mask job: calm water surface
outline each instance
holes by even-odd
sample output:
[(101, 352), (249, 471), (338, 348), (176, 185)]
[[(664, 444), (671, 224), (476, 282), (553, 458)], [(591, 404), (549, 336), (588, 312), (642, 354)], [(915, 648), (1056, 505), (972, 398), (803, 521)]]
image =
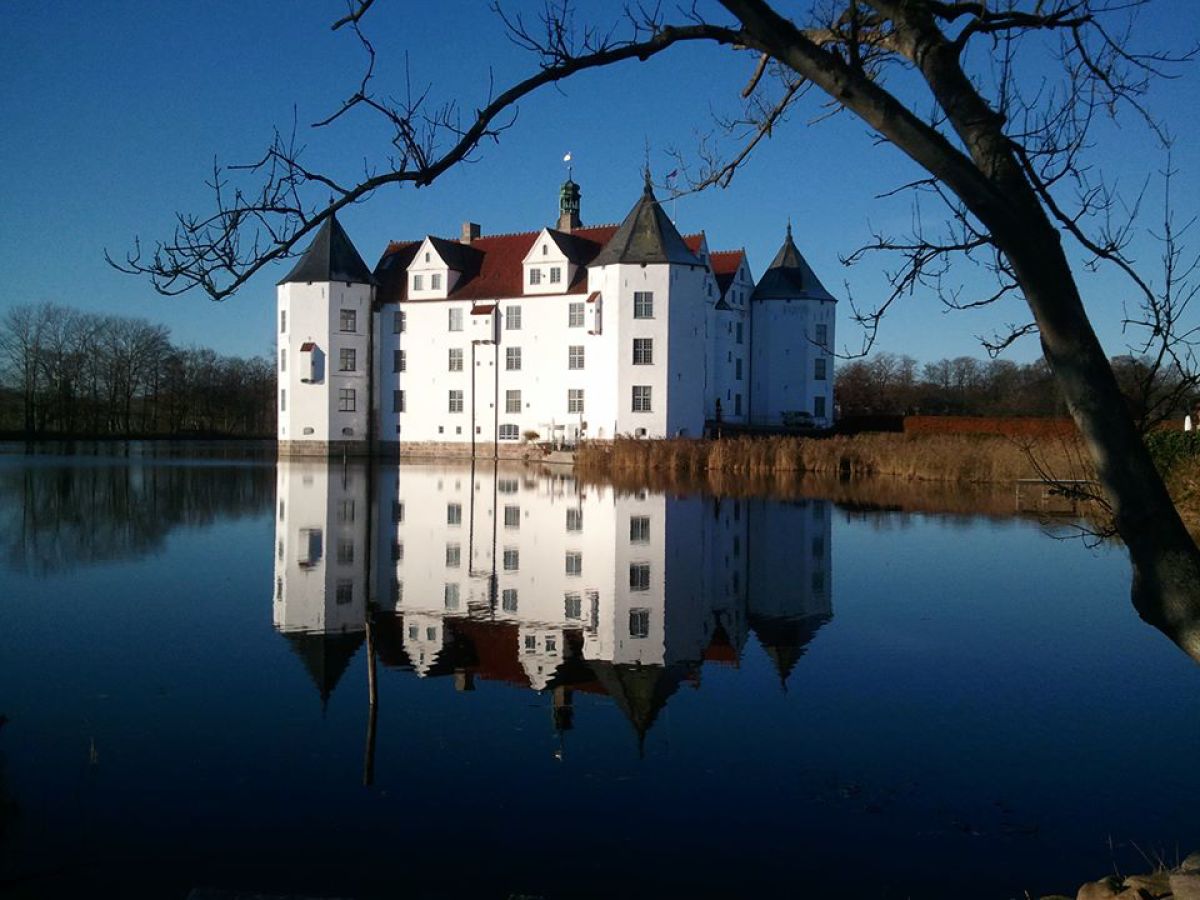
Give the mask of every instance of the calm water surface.
[(0, 455), (0, 888), (18, 896), (185, 897), (194, 888), (349, 897), (807, 896), (1004, 898), (1067, 890), (1117, 867), (1146, 868), (1141, 855), (1200, 848), (1200, 669), (1131, 609), (1124, 551), (1060, 539), (1029, 519), (866, 512), (832, 504), (622, 492), (504, 467), (346, 467), (264, 461)]

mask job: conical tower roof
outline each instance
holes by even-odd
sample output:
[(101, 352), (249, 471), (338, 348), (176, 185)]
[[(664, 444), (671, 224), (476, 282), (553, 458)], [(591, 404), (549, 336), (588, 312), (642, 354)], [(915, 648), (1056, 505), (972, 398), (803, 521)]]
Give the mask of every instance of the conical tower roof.
[(761, 645), (774, 666), (784, 688), (792, 671), (818, 630), (833, 617), (824, 615), (802, 617), (779, 617), (757, 616), (750, 614), (749, 625), (755, 632)]
[(376, 284), (373, 276), (334, 214), (331, 214), (324, 222), (302, 257), (288, 274), (278, 284), (302, 282), (336, 282), (366, 284)]
[(327, 701), (364, 640), (363, 632), (340, 632), (328, 633), (309, 631), (283, 632), (286, 638), (308, 672), (321, 697), (323, 705)]
[(689, 670), (685, 664), (663, 666), (613, 663), (608, 661), (591, 661), (589, 664), (597, 680), (634, 727), (641, 748), (648, 732), (668, 699), (688, 674)]
[(645, 264), (650, 263), (673, 263), (703, 265), (687, 245), (656, 199), (647, 173), (643, 194), (613, 235), (590, 265), (599, 266), (617, 263)]
[(798, 299), (809, 299), (836, 302), (836, 298), (825, 289), (794, 243), (789, 222), (784, 242), (756, 287), (751, 300)]

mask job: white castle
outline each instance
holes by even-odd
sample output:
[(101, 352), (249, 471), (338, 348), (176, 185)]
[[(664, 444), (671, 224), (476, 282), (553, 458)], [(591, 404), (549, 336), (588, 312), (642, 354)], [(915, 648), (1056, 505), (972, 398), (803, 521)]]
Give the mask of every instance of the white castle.
[(372, 274), (334, 215), (327, 219), (303, 256), (278, 287), (279, 448), (282, 454), (395, 451), (418, 447), (453, 452), (515, 448), (523, 441), (699, 436), (714, 425), (784, 426), (810, 420), (818, 426), (831, 424), (836, 300), (822, 285), (792, 241), (791, 231), (760, 281), (754, 282), (744, 250), (711, 252), (704, 233), (681, 236), (656, 199), (647, 174), (643, 193), (620, 225), (583, 227), (579, 215), (579, 186), (569, 178), (562, 186), (556, 228), (484, 237), (476, 223), (465, 223), (459, 241), (433, 237), (389, 244)]

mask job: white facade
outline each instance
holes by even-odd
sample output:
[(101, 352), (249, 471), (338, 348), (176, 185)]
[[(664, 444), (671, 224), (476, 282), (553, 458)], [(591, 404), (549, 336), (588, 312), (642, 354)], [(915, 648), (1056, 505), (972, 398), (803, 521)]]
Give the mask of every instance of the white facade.
[(431, 237), (390, 245), (373, 274), (368, 271), (333, 218), (279, 289), (280, 339), (280, 451), (309, 445), (401, 447), (405, 445), (516, 446), (527, 440), (573, 443), (580, 439), (699, 437), (716, 424), (787, 426), (802, 411), (824, 426), (832, 422), (834, 299), (821, 288), (789, 237), (758, 286), (743, 251), (710, 253), (704, 234), (683, 238), (667, 219), (648, 186), (621, 226), (575, 227), (566, 213), (559, 220), (568, 229), (479, 237), (478, 226), (467, 224), (461, 242)]

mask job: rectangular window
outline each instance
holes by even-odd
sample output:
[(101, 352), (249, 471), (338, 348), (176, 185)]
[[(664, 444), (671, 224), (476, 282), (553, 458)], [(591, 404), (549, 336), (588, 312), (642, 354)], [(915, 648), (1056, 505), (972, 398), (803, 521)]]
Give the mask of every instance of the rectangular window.
[(392, 518), (395, 523), (403, 523), (405, 518), (405, 504), (401, 501), (394, 501), (392, 508)]
[(516, 494), (519, 490), (519, 483), (518, 479), (504, 478), (497, 481), (497, 492), (503, 494)]
[(393, 412), (398, 413), (406, 413), (405, 391), (403, 390), (393, 390)]
[(567, 619), (577, 620), (582, 618), (582, 598), (579, 592), (568, 592), (564, 594), (564, 614)]
[(649, 634), (649, 609), (641, 608), (630, 610), (629, 623), (629, 633), (631, 638), (646, 638)]
[(286, 333), (287, 315), (287, 310), (280, 310), (280, 333)]
[(505, 390), (505, 409), (506, 413), (521, 413), (521, 390)]
[(585, 352), (583, 345), (571, 345), (568, 349), (568, 368), (572, 370), (584, 370)]
[(337, 547), (337, 563), (345, 565), (353, 563), (355, 555), (353, 542), (348, 540), (339, 540)]
[(828, 335), (828, 326), (825, 324), (817, 324), (815, 327), (815, 341), (822, 349), (827, 349)]
[(630, 533), (629, 538), (631, 543), (647, 543), (650, 538), (650, 518), (647, 516), (634, 516), (630, 518)]
[(406, 371), (406, 351), (397, 349), (393, 353), (393, 372), (398, 373)]
[(442, 277), (441, 273), (433, 273), (431, 276), (431, 290), (440, 290), (442, 285)]
[(529, 270), (529, 285), (540, 285), (541, 281), (541, 269), (534, 268)]
[(584, 303), (580, 302), (573, 302), (568, 305), (568, 327), (574, 328), (577, 327), (583, 327), (584, 323)]
[(568, 389), (568, 413), (581, 414), (584, 412), (584, 389)]
[(515, 571), (519, 570), (519, 550), (512, 548), (508, 548), (503, 551), (502, 563), (504, 571)]
[(406, 329), (406, 313), (403, 311), (396, 311), (393, 315), (393, 333), (396, 334), (403, 333)]
[(518, 608), (518, 590), (511, 588), (502, 589), (501, 598), (502, 611), (513, 613), (517, 612)]
[(814, 361), (815, 365), (814, 372), (814, 380), (823, 381), (827, 379), (827, 360), (823, 358), (819, 358)]
[(341, 309), (339, 319), (340, 332), (356, 333), (356, 327), (357, 315), (356, 310), (350, 309)]
[(578, 551), (568, 551), (565, 555), (565, 572), (567, 576), (580, 576), (582, 572), (582, 553)]
[(743, 379), (743, 360), (739, 358), (735, 360), (735, 378), (739, 381)]
[(521, 519), (520, 511), (520, 507), (515, 505), (509, 505), (504, 507), (504, 526), (507, 528), (519, 528)]
[(460, 589), (458, 584), (446, 583), (444, 589), (444, 607), (448, 610), (456, 610), (459, 608), (460, 594)]
[(498, 436), (500, 440), (517, 440), (519, 437), (519, 427), (515, 424), (507, 423), (499, 426), (499, 434)]
[(505, 353), (505, 368), (509, 371), (516, 371), (521, 370), (521, 348), (517, 347), (507, 347)]
[(736, 344), (743, 344), (743, 323), (736, 323)]
[(339, 404), (338, 408), (340, 412), (356, 412), (356, 393), (355, 389), (339, 389)]
[(742, 394), (738, 393), (734, 398), (734, 415), (742, 415)]
[(280, 411), (282, 412), (286, 411), (286, 389), (280, 390)]
[(513, 305), (505, 307), (505, 330), (521, 330), (521, 307), (517, 305)]
[(452, 332), (458, 332), (463, 330), (463, 310), (460, 308), (453, 308), (448, 310), (448, 330)]
[(339, 371), (346, 372), (352, 372), (356, 371), (356, 350), (352, 348), (343, 348), (339, 350)]
[(580, 508), (568, 508), (566, 511), (566, 528), (567, 532), (581, 532), (583, 524), (583, 510)]
[(447, 568), (459, 568), (461, 564), (461, 546), (458, 544), (447, 544), (445, 552), (445, 564)]
[(652, 412), (651, 397), (651, 386), (632, 386), (632, 412)]
[(633, 338), (633, 364), (638, 365), (649, 365), (653, 364), (653, 338)]
[(629, 587), (631, 591), (640, 592), (649, 590), (650, 584), (650, 563), (646, 562), (630, 563), (629, 572)]
[(634, 292), (634, 310), (633, 315), (635, 319), (650, 319), (654, 317), (653, 306), (653, 293), (645, 291)]
[(551, 267), (549, 271), (549, 282), (552, 284), (556, 284), (561, 283), (561, 267)]
[(462, 517), (462, 506), (458, 503), (449, 503), (447, 506), (447, 524), (454, 526), (461, 525)]
[(453, 413), (462, 413), (464, 409), (464, 392), (461, 390), (450, 390), (448, 393), (448, 412)]
[(523, 640), (525, 653), (534, 652), (536, 649), (536, 635), (525, 635)]
[(448, 350), (448, 370), (452, 372), (459, 372), (463, 371), (463, 350), (460, 348), (452, 348)]
[(338, 508), (337, 519), (339, 523), (343, 524), (354, 523), (356, 515), (356, 505), (354, 499), (344, 499), (339, 502)]
[(423, 291), (423, 274), (414, 274), (412, 277), (412, 287), (414, 291)]
[(346, 580), (338, 580), (336, 587), (336, 605), (350, 605), (353, 601), (353, 582)]
[(813, 413), (814, 417), (823, 419), (826, 415), (826, 398), (823, 396), (814, 397), (814, 404)]
[(280, 349), (280, 372), (286, 372), (287, 364), (287, 352), (286, 348)]

